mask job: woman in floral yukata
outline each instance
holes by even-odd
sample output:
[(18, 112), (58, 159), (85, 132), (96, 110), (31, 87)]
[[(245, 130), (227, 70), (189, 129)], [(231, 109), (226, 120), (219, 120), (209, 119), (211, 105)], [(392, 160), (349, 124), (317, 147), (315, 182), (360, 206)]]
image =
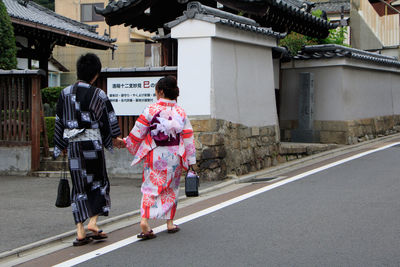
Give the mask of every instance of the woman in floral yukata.
[(168, 233), (175, 233), (180, 230), (178, 226), (173, 224), (173, 220), (176, 212), (181, 174), (183, 169), (187, 170), (192, 165), (196, 163), (194, 138), (192, 126), (183, 109), (177, 105), (177, 98), (179, 95), (179, 90), (176, 79), (172, 76), (168, 76), (160, 79), (156, 85), (156, 90), (157, 102), (146, 107), (143, 112), (139, 117), (129, 135), (124, 140), (126, 147), (134, 157), (132, 165), (136, 164), (144, 158), (143, 179), (141, 189), (142, 194), (141, 207), (141, 219), (140, 226), (142, 231), (137, 238), (146, 239), (150, 239), (156, 237), (149, 225), (148, 219), (166, 219)]
[[(94, 239), (96, 240), (108, 238), (106, 234), (97, 227), (97, 220), (99, 215), (107, 216), (110, 209), (110, 199), (109, 195), (110, 185), (107, 175), (103, 147), (113, 150), (113, 142), (118, 143), (111, 138), (115, 138), (121, 134), (117, 119), (112, 106), (105, 93), (100, 89), (92, 86), (101, 71), (101, 62), (95, 54), (89, 53), (80, 57), (77, 62), (77, 71), (78, 81), (74, 84), (63, 89), (58, 99), (56, 117), (54, 140), (55, 145), (54, 152), (54, 158), (58, 157), (64, 149), (68, 149), (69, 168), (72, 182), (71, 206), (73, 215), (77, 228), (77, 237), (73, 244), (75, 246), (85, 245)], [(86, 236), (83, 223), (89, 218), (89, 222), (87, 227), (92, 233)]]

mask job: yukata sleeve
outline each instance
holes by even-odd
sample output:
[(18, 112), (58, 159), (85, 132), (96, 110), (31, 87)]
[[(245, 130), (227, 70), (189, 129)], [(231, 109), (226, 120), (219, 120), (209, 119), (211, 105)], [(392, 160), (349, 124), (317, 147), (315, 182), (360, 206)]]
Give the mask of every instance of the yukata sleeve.
[(182, 133), (182, 136), (184, 144), (186, 157), (187, 160), (189, 165), (192, 165), (196, 163), (196, 152), (195, 145), (193, 128), (192, 127), (190, 121), (186, 116), (184, 126)]
[(138, 118), (135, 123), (134, 126), (129, 134), (124, 140), (126, 147), (131, 154), (135, 156), (142, 142), (146, 137), (148, 133), (150, 128), (150, 124), (145, 114), (148, 114), (148, 108), (146, 108), (143, 112)]
[(64, 120), (64, 96), (63, 92), (61, 92), (57, 102), (56, 113), (55, 125), (54, 134), (54, 139), (53, 137), (55, 147), (54, 148), (53, 158), (55, 159), (60, 156), (61, 152), (68, 147), (68, 140), (64, 139), (63, 136), (64, 131), (65, 127)]
[(92, 100), (90, 109), (94, 112), (96, 118), (99, 122), (99, 126), (101, 134), (104, 147), (109, 150), (113, 150), (112, 138), (115, 138), (121, 135), (120, 129), (116, 115), (112, 105), (104, 91), (98, 88), (97, 88), (93, 100)]

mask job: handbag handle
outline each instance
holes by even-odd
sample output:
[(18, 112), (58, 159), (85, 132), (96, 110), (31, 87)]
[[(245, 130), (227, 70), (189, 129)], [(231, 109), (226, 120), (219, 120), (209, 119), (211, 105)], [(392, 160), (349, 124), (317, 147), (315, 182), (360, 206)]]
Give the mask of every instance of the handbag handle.
[(67, 179), (67, 158), (65, 153), (64, 152), (63, 159), (63, 163), (62, 178), (60, 179)]
[(195, 173), (198, 178), (199, 185), (200, 187), (200, 181), (199, 177), (194, 169), (193, 165), (190, 165), (188, 169), (188, 173), (190, 170), (194, 173)]

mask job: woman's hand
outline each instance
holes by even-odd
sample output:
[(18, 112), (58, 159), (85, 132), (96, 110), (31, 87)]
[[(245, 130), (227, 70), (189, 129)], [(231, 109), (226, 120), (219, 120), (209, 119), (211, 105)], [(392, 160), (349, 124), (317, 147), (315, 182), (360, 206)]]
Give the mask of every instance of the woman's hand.
[(119, 137), (118, 137), (114, 139), (113, 140), (113, 146), (119, 148), (125, 148), (125, 143), (123, 139)]

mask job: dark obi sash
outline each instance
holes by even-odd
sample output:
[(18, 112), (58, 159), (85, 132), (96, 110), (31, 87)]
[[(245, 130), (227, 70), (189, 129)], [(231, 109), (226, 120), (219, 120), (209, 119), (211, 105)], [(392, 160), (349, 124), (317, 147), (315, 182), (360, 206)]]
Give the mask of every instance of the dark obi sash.
[[(179, 145), (180, 139), (180, 133), (176, 134), (176, 138), (172, 137), (169, 136), (160, 131), (157, 135), (152, 135), (152, 137), (155, 142), (157, 146), (175, 146)], [(150, 131), (151, 131), (157, 128), (156, 124), (158, 124), (161, 122), (158, 119), (159, 115), (160, 117), (160, 112), (158, 112), (152, 119), (150, 122)]]

